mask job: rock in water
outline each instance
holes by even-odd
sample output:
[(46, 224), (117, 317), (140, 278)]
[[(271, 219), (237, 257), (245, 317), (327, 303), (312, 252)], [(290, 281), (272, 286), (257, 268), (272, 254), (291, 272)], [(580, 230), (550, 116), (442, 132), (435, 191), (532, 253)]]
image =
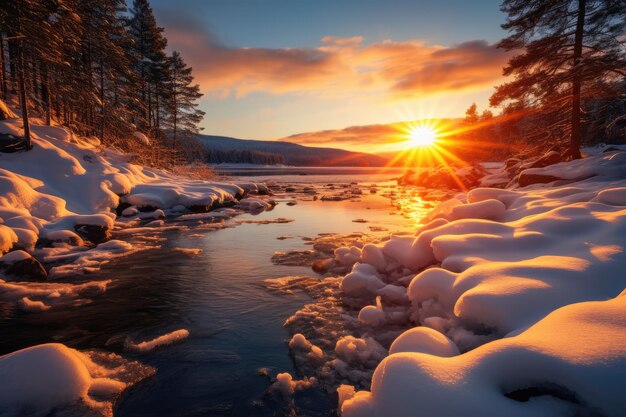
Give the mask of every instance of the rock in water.
[(78, 224), (74, 227), (76, 232), (84, 238), (95, 244), (98, 244), (107, 241), (111, 238), (111, 232), (107, 226), (96, 225), (82, 224)]
[(24, 251), (19, 250), (17, 251), (11, 252), (0, 258), (0, 269), (8, 276), (18, 278), (23, 281), (41, 281), (47, 279), (47, 272), (40, 262)]
[(518, 183), (520, 187), (523, 187), (534, 184), (539, 184), (548, 183), (562, 179), (560, 178), (549, 175), (545, 175), (529, 173), (524, 171), (522, 171), (519, 177)]

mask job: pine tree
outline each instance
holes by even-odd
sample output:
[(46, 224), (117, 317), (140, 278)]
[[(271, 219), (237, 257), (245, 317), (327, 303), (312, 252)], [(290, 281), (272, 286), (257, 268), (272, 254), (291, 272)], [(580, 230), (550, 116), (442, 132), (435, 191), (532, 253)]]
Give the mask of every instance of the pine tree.
[(477, 123), (479, 121), (479, 117), (476, 103), (472, 103), (468, 109), (466, 110), (465, 117), (464, 121), (465, 120), (466, 124), (470, 124), (469, 125)]
[[(41, 0), (29, 0), (27, 1), (3, 3), (0, 9), (0, 13), (3, 27), (9, 35), (9, 49), (15, 51), (14, 59), (12, 65), (17, 71), (17, 78), (24, 81), (24, 88), (19, 88), (20, 93), (24, 92), (25, 100), (36, 103), (42, 110), (46, 123), (50, 125), (51, 113), (51, 103), (53, 91), (53, 78), (50, 73), (65, 71), (69, 68), (65, 59), (66, 52), (77, 45), (78, 35), (76, 28), (80, 19), (73, 11), (75, 4), (72, 0), (67, 0), (63, 2), (56, 2)], [(9, 90), (3, 85), (4, 90)]]
[(111, 137), (120, 137), (132, 134), (131, 122), (127, 107), (119, 104), (128, 101), (128, 95), (133, 94), (131, 85), (132, 77), (127, 51), (131, 44), (124, 22), (120, 17), (126, 11), (125, 2), (121, 0), (99, 0), (93, 8), (97, 35), (94, 40), (95, 44), (94, 51), (96, 55), (95, 61), (97, 84), (96, 88), (98, 95), (97, 106), (99, 110), (97, 126), (97, 130), (100, 140), (104, 141), (107, 135)]
[(500, 42), (499, 47), (509, 50), (524, 50), (511, 59), (503, 74), (515, 76), (513, 81), (498, 86), (491, 100), (491, 105), (499, 105), (508, 100), (525, 101), (536, 107), (540, 106), (554, 112), (558, 123), (570, 132), (570, 155), (574, 158), (580, 158), (581, 107), (581, 97), (585, 84), (592, 80), (624, 77), (626, 65), (623, 36), (626, 23), (626, 0), (504, 0), (500, 9), (508, 15), (507, 22), (501, 26), (512, 34)]
[(166, 120), (171, 134), (172, 148), (176, 148), (180, 138), (197, 134), (201, 129), (198, 125), (201, 121), (205, 113), (197, 108), (197, 100), (203, 96), (199, 90), (199, 85), (193, 83), (192, 68), (187, 66), (178, 52), (174, 51), (172, 55), (168, 60), (168, 73), (169, 79), (167, 85), (167, 107), (168, 115)]
[(25, 43), (32, 42), (32, 38), (26, 35), (27, 30), (34, 22), (36, 18), (39, 4), (38, 1), (29, 1), (20, 2), (2, 2), (0, 5), (0, 21), (8, 36), (7, 39), (11, 48), (11, 53), (12, 73), (16, 73), (22, 117), (25, 145), (26, 149), (31, 149), (32, 145), (31, 141), (28, 106), (28, 95), (26, 77), (25, 48)]
[(164, 72), (166, 56), (165, 51), (167, 41), (163, 34), (163, 29), (158, 26), (152, 9), (147, 0), (133, 0), (131, 15), (128, 24), (129, 33), (133, 41), (131, 53), (134, 57), (134, 71), (138, 81), (138, 99), (141, 103), (142, 114), (137, 116), (137, 124), (140, 129), (151, 130), (157, 123), (159, 108), (159, 100), (158, 95), (166, 78)]

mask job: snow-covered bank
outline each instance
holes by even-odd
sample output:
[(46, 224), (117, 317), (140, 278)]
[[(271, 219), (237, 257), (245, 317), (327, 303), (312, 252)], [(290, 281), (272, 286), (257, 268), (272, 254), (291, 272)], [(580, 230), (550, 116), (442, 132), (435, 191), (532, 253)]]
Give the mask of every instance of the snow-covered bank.
[[(443, 203), (431, 212), (429, 222), (413, 236), (395, 236), (386, 242), (336, 250), (336, 261), (353, 269), (341, 282), (345, 303), (361, 306), (359, 338), (351, 342), (356, 353), (362, 341), (372, 340), (392, 349), (390, 355), (375, 368), (371, 389), (353, 394), (351, 387), (341, 387), (342, 415), (351, 417), (423, 415), (427, 416), (542, 415), (622, 415), (626, 405), (617, 387), (626, 383), (626, 304), (624, 299), (626, 255), (626, 152), (610, 152), (532, 170), (531, 174), (552, 180), (553, 184), (511, 189), (477, 188)], [(344, 365), (336, 360), (323, 366), (345, 375)], [(406, 331), (389, 344), (389, 336), (403, 327)], [(345, 340), (338, 341), (334, 351), (342, 351)]]
[[(186, 179), (160, 170), (135, 165), (129, 162), (130, 157), (108, 148), (102, 148), (94, 138), (81, 138), (60, 127), (32, 124), (33, 149), (27, 152), (0, 154), (0, 255), (12, 250), (21, 249), (40, 258), (52, 258), (52, 263), (64, 256), (77, 257), (77, 252), (67, 248), (101, 244), (111, 238), (111, 231), (115, 226), (117, 214), (123, 214), (126, 219), (157, 219), (164, 216), (207, 211), (220, 207), (234, 205), (248, 192), (268, 193), (265, 185), (252, 183), (234, 184)], [(21, 121), (15, 117), (0, 121), (0, 133), (17, 136), (21, 134)], [(250, 198), (241, 202), (241, 210), (263, 209), (270, 205), (265, 201)], [(111, 252), (108, 248), (100, 247), (101, 252)], [(115, 253), (122, 252), (119, 244)]]
[[(169, 209), (179, 206), (196, 209), (227, 203), (253, 189), (255, 184), (247, 184), (248, 190), (233, 184), (186, 180), (161, 171), (131, 164), (125, 156), (109, 149), (99, 149), (88, 141), (73, 135), (62, 128), (32, 125), (34, 149), (27, 152), (0, 155), (0, 175), (1, 191), (0, 206), (3, 220), (2, 249), (5, 253), (13, 244), (28, 249), (33, 249), (37, 237), (46, 237), (52, 240), (58, 239), (52, 232), (69, 229), (73, 234), (77, 225), (90, 225), (109, 228), (113, 225), (115, 209), (122, 203), (142, 209)], [(18, 130), (18, 119), (0, 120), (0, 131), (5, 132)]]

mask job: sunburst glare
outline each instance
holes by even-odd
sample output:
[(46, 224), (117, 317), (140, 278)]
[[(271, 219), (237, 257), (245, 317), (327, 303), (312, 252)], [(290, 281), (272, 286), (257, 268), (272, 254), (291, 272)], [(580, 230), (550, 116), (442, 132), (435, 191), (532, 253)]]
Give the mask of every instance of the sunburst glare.
[(410, 133), (410, 137), (409, 146), (416, 147), (426, 147), (434, 145), (436, 141), (437, 137), (437, 132), (432, 128), (428, 126), (421, 126), (413, 129)]

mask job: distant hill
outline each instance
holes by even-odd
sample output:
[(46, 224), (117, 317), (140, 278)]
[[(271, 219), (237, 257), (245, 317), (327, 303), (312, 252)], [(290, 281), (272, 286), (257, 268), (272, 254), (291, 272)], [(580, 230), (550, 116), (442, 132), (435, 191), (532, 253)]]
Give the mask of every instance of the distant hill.
[(238, 139), (229, 137), (206, 135), (197, 135), (196, 140), (208, 150), (221, 151), (232, 151), (237, 150), (272, 154), (282, 157), (283, 164), (297, 166), (384, 166), (388, 161), (380, 156), (359, 152), (354, 152), (333, 148), (325, 148), (309, 147), (293, 143), (286, 142)]

